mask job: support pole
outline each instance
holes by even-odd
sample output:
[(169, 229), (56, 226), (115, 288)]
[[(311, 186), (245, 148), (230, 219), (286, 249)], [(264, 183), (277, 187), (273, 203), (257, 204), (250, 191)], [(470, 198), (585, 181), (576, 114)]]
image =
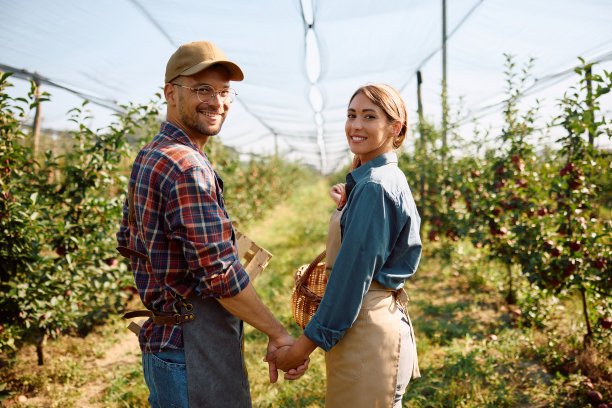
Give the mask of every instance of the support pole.
[(274, 151), (275, 159), (278, 159), (278, 136), (276, 132), (274, 132)]
[[(425, 152), (426, 144), (425, 138), (424, 121), (422, 101), (421, 95), (422, 77), (421, 72), (419, 69), (417, 72), (417, 101), (419, 121), (419, 129), (421, 144), (421, 152)], [(419, 190), (420, 194), (421, 219), (425, 219), (425, 210), (426, 206), (425, 191), (425, 176), (426, 172), (422, 169), (421, 169)]]
[(40, 127), (41, 117), (41, 110), (40, 97), (41, 93), (40, 90), (41, 82), (39, 77), (35, 75), (33, 78), (36, 87), (35, 92), (35, 101), (37, 102), (33, 126), (33, 136), (32, 134), (33, 142), (32, 140), (33, 157), (36, 159), (39, 148)]
[(448, 111), (447, 100), (447, 63), (446, 42), (447, 38), (446, 25), (446, 0), (442, 0), (442, 140), (443, 148), (445, 149), (447, 145), (447, 115)]
[[(586, 70), (586, 81), (587, 101), (587, 105), (588, 109), (592, 112), (593, 116), (592, 120), (594, 121), (594, 115), (595, 113), (593, 107), (592, 84), (592, 73), (591, 66), (588, 66)], [(589, 131), (589, 143), (592, 147), (594, 143), (594, 135), (590, 129)]]

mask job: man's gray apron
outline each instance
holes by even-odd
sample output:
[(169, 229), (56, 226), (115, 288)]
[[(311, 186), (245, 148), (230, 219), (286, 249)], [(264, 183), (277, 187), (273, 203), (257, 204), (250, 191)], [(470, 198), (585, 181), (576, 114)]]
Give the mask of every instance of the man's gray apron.
[[(194, 297), (180, 302), (182, 315), (158, 316), (148, 310), (125, 313), (124, 318), (146, 316), (158, 320), (158, 324), (175, 324), (180, 321), (182, 325), (185, 356), (189, 407), (194, 408), (248, 408), (252, 407), (249, 383), (243, 356), (243, 322), (224, 308), (213, 298), (202, 299), (198, 297)], [(150, 263), (149, 256), (138, 252), (128, 247), (119, 246), (117, 249), (121, 255), (129, 259), (137, 257)], [(129, 222), (135, 224), (134, 187), (130, 186), (128, 193)]]
[[(193, 408), (233, 408), (252, 407), (249, 382), (243, 357), (243, 322), (229, 312), (214, 298), (203, 299), (194, 297), (185, 301), (187, 308), (190, 303), (194, 307), (191, 311), (195, 316), (195, 320), (182, 324), (186, 366), (189, 406)], [(183, 305), (183, 313), (188, 312)]]

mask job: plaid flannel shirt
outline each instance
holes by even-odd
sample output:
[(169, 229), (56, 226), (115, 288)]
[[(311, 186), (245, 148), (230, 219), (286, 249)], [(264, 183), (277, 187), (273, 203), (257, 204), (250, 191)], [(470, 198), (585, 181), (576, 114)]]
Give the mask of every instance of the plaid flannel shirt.
[[(234, 296), (249, 284), (249, 278), (238, 258), (234, 230), (224, 204), (222, 193), (223, 183), (203, 152), (199, 150), (184, 132), (169, 122), (163, 122), (159, 133), (139, 153), (132, 168), (129, 184), (134, 190), (135, 221), (130, 223), (128, 219), (129, 209), (127, 199), (123, 207), (123, 218), (117, 237), (118, 244), (149, 256), (150, 262), (134, 257), (130, 260), (137, 289), (145, 307), (153, 312), (179, 313), (176, 297), (186, 298), (194, 295), (219, 298)], [(178, 325), (154, 325), (149, 318), (140, 332), (139, 339), (142, 351), (150, 353), (164, 350), (183, 349), (182, 327)]]

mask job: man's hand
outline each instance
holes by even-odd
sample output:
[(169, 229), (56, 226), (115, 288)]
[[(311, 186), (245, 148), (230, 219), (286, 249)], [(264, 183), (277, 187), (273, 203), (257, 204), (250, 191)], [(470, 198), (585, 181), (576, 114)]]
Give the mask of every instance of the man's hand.
[[(277, 370), (280, 369), (287, 372), (284, 379), (294, 380), (302, 376), (308, 367), (310, 359), (309, 355), (316, 349), (317, 345), (311, 341), (304, 335), (302, 334), (297, 341), (289, 347), (289, 345), (284, 345), (270, 350), (264, 361), (268, 361), (274, 367), (274, 371), (277, 379)], [(271, 382), (273, 378), (271, 369)]]
[[(293, 337), (287, 334), (288, 335), (275, 339), (270, 338), (268, 345), (267, 354), (264, 359), (269, 365), (269, 375), (271, 383), (275, 383), (278, 379), (278, 369), (276, 361), (277, 353), (281, 350), (289, 349), (296, 341)], [(299, 378), (304, 374), (308, 367), (310, 359), (306, 358), (305, 360), (302, 360), (297, 364), (291, 367), (286, 367), (282, 370), (287, 372), (284, 377), (287, 380), (294, 380)]]

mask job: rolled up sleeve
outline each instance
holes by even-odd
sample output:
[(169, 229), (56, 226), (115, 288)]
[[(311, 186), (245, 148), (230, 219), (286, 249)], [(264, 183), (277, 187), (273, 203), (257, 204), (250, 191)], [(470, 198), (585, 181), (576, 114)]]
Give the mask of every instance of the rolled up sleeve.
[[(234, 296), (248, 285), (249, 277), (239, 260), (235, 244), (234, 234), (230, 219), (222, 204), (221, 192), (213, 176), (204, 172), (201, 168), (195, 167), (180, 174), (175, 180), (168, 194), (168, 209), (166, 216), (170, 231), (169, 238), (172, 245), (180, 245), (191, 275), (198, 283), (197, 291), (203, 296), (221, 298)], [(171, 280), (171, 275), (167, 274), (163, 277)]]
[[(380, 185), (372, 183), (365, 183), (353, 190), (343, 218), (342, 244), (326, 287), (325, 294), (317, 311), (305, 329), (304, 334), (325, 351), (329, 351), (343, 336), (356, 320), (361, 307), (364, 295), (368, 291), (374, 275), (381, 269), (390, 253), (389, 243), (392, 230), (397, 223), (395, 207), (386, 195)], [(372, 239), (367, 237), (377, 237)]]

